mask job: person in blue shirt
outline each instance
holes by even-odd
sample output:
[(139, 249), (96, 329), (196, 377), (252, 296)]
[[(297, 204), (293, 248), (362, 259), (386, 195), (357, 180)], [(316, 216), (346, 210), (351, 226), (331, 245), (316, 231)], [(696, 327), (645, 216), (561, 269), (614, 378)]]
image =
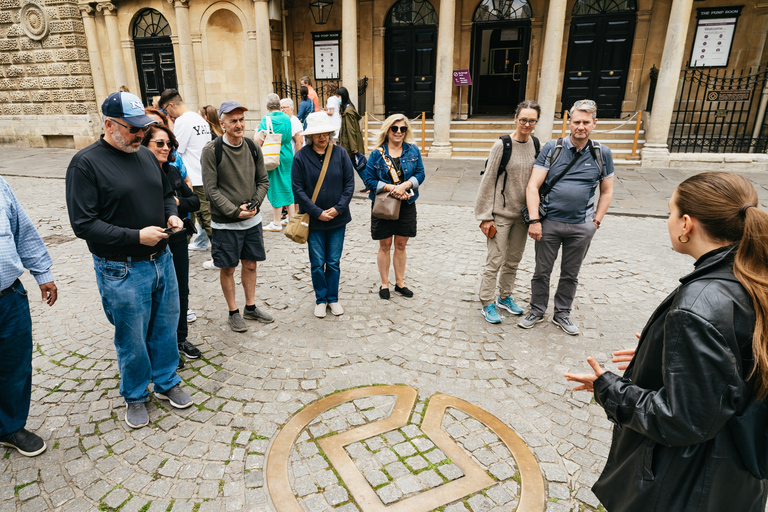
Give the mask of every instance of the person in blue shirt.
[(314, 112), (315, 108), (314, 102), (308, 97), (308, 88), (305, 86), (301, 86), (300, 91), (301, 101), (300, 101), (297, 113), (297, 117), (302, 123), (305, 130), (307, 128), (307, 124), (306, 120), (308, 115)]
[(7, 182), (0, 176), (0, 319), (0, 351), (3, 355), (0, 361), (0, 445), (11, 447), (26, 456), (35, 456), (46, 450), (47, 446), (43, 439), (25, 429), (31, 401), (32, 364), (32, 324), (27, 293), (19, 279), (25, 268), (31, 272), (41, 290), (43, 300), (51, 307), (57, 300), (57, 289), (51, 272), (52, 260), (41, 238)]

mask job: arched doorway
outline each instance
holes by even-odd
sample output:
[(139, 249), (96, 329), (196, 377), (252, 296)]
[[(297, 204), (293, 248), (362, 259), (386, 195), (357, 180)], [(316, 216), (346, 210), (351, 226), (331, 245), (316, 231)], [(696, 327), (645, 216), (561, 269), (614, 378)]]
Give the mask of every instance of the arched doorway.
[(475, 114), (513, 114), (517, 104), (525, 99), (532, 10), (527, 0), (482, 0), (473, 15), (472, 62), (473, 85), (471, 89), (472, 100), (470, 113)]
[(171, 41), (171, 32), (168, 22), (161, 13), (153, 9), (145, 9), (136, 16), (132, 33), (134, 44), (142, 99), (146, 105), (150, 105), (152, 96), (161, 94), (166, 88), (177, 88), (177, 80), (173, 47)]
[(562, 96), (563, 110), (568, 109), (578, 99), (594, 99), (598, 106), (598, 117), (618, 118), (621, 113), (631, 55), (636, 17), (636, 0), (578, 0), (573, 8)]
[(399, 0), (388, 12), (385, 23), (385, 106), (387, 114), (402, 113), (411, 118), (425, 111), (427, 117), (432, 117), (434, 105), (437, 35), (437, 15), (434, 8), (428, 0)]

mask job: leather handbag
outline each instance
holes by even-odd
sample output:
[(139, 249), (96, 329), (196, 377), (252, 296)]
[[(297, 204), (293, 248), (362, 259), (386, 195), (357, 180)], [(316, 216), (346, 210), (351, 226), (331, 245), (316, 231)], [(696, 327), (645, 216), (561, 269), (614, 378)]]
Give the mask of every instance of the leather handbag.
[[(398, 220), (400, 211), (401, 201), (390, 194), (391, 192), (384, 191), (376, 195), (372, 211), (372, 215), (377, 218), (384, 220)], [(378, 149), (387, 165), (394, 184), (397, 185), (400, 181), (397, 173), (391, 160), (384, 154), (383, 150), (380, 146)]]
[[(297, 243), (303, 244), (307, 242), (309, 233), (310, 214), (306, 213), (298, 214), (291, 217), (284, 231), (285, 236)], [(315, 187), (312, 198), (313, 203), (317, 200), (322, 184), (324, 180), (331, 157), (333, 144), (328, 144), (325, 157), (319, 178)]]

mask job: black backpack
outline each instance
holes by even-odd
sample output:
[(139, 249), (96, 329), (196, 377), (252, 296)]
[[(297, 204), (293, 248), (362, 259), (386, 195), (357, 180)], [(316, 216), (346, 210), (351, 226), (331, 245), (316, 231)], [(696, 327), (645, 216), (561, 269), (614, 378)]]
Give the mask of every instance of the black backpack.
[[(223, 151), (223, 135), (218, 137), (214, 141), (214, 147), (216, 163), (217, 167), (221, 163)], [(255, 165), (258, 167), (259, 151), (254, 141), (244, 136), (243, 139), (248, 146), (253, 157)]]
[[(503, 151), (501, 160), (498, 169), (496, 181), (497, 186), (499, 178), (503, 173), (505, 177), (502, 187), (502, 196), (505, 207), (506, 174), (507, 172), (506, 167), (511, 157), (512, 149), (512, 139), (510, 135), (504, 135), (500, 137), (503, 145)], [(540, 142), (538, 138), (534, 136), (530, 136), (533, 140), (535, 151), (535, 158), (537, 158), (540, 152)], [(489, 160), (487, 159), (480, 174), (484, 174)]]
[[(602, 153), (601, 144), (589, 138), (588, 143), (590, 152), (599, 170), (600, 177), (602, 176), (604, 169), (604, 161)], [(559, 138), (557, 141), (550, 157), (550, 170), (562, 154), (564, 138)]]

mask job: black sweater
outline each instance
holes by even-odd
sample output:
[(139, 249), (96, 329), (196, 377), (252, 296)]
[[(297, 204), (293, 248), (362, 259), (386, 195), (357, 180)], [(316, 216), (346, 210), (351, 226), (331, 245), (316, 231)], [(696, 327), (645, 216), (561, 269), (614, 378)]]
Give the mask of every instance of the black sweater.
[(75, 235), (86, 240), (90, 251), (95, 255), (107, 259), (118, 255), (133, 256), (145, 256), (163, 249), (167, 244), (167, 240), (163, 240), (153, 247), (139, 244), (139, 231), (146, 226), (166, 227), (168, 218), (177, 213), (173, 189), (161, 169), (155, 156), (143, 146), (135, 153), (126, 153), (111, 146), (102, 139), (75, 154), (66, 173), (66, 200), (71, 224)]

